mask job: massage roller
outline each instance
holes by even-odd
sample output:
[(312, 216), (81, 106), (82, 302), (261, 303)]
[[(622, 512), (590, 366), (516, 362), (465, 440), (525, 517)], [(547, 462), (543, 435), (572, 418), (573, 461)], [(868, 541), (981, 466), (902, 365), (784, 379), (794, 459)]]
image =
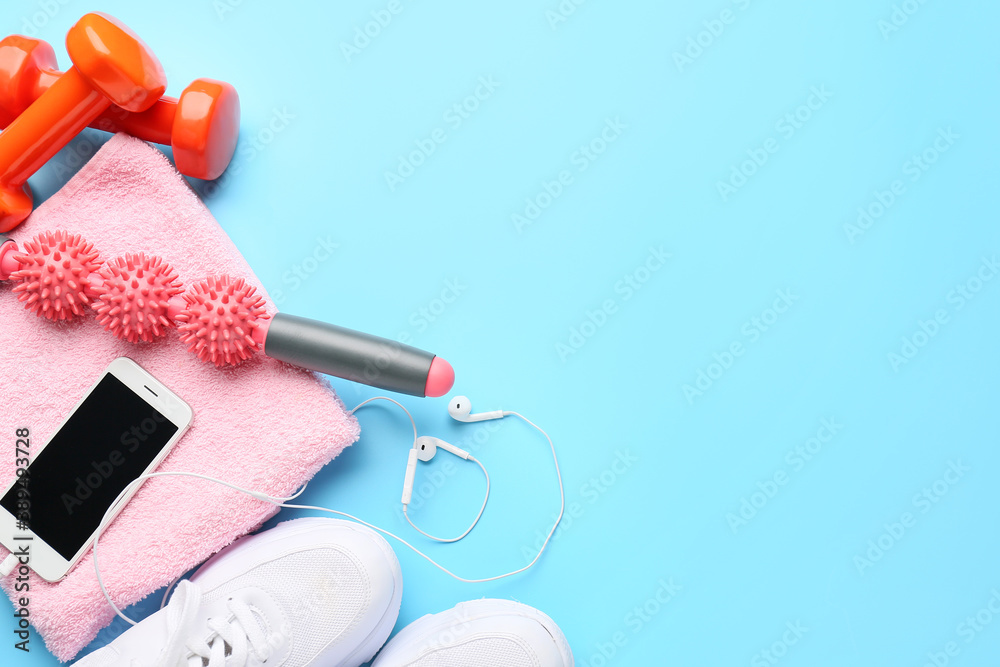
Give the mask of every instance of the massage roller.
[(184, 343), (200, 359), (220, 367), (237, 365), (259, 351), (270, 357), (305, 368), (392, 391), (419, 396), (443, 396), (454, 384), (454, 371), (447, 361), (430, 353), (392, 341), (321, 322), (282, 313), (268, 315), (263, 298), (243, 279), (216, 275), (184, 288), (173, 269), (158, 257), (135, 252), (102, 264), (98, 252), (82, 237), (62, 230), (42, 233), (24, 243), (21, 251), (13, 240), (0, 234), (0, 280), (15, 281), (13, 292), (26, 308), (40, 317), (56, 321), (81, 317), (89, 307), (96, 313), (97, 321), (116, 337), (134, 343), (151, 343), (176, 326)]

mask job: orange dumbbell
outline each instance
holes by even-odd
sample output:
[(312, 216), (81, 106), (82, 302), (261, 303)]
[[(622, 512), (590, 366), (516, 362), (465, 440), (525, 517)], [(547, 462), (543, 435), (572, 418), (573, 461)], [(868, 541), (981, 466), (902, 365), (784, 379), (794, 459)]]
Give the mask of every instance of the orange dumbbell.
[(162, 67), (152, 52), (132, 31), (112, 17), (92, 12), (80, 19), (67, 33), (67, 51), (74, 65), (62, 75), (0, 134), (0, 232), (7, 232), (24, 220), (32, 211), (32, 196), (26, 180), (85, 127), (113, 104), (131, 111), (143, 111), (150, 108), (162, 95), (166, 87), (166, 78)]
[[(134, 113), (118, 107), (111, 107), (89, 125), (94, 128), (111, 132), (123, 132), (150, 142), (172, 146), (176, 167), (181, 173), (196, 178), (210, 180), (218, 178), (225, 170), (234, 154), (239, 130), (240, 108), (238, 95), (231, 84), (202, 77), (196, 80), (183, 91), (180, 98), (164, 97), (146, 111)], [(0, 41), (0, 127), (5, 127), (48, 89), (61, 76), (52, 47), (44, 41), (13, 34)]]

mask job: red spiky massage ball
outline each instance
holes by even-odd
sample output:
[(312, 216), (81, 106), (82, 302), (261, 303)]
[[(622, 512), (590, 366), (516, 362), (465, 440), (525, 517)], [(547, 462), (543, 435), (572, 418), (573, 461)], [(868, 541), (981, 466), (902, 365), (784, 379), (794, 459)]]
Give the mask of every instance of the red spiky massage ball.
[(237, 364), (251, 357), (260, 347), (251, 335), (260, 322), (270, 317), (265, 311), (263, 298), (243, 279), (233, 279), (228, 276), (207, 278), (196, 284), (183, 296), (185, 307), (176, 317), (182, 341), (189, 344), (189, 351), (196, 353), (201, 360), (213, 362), (218, 367)]
[(135, 343), (140, 341), (150, 342), (164, 334), (173, 324), (168, 317), (168, 301), (183, 292), (183, 288), (172, 268), (158, 257), (138, 253), (125, 255), (107, 263), (98, 271), (104, 283), (94, 285), (96, 297), (92, 305), (97, 312), (98, 322), (117, 337)]
[(60, 231), (45, 232), (24, 243), (24, 252), (14, 256), (23, 268), (11, 273), (11, 280), (20, 282), (13, 289), (28, 310), (52, 320), (66, 320), (83, 314), (85, 308), (95, 296), (89, 277), (100, 268), (99, 253), (79, 235)]

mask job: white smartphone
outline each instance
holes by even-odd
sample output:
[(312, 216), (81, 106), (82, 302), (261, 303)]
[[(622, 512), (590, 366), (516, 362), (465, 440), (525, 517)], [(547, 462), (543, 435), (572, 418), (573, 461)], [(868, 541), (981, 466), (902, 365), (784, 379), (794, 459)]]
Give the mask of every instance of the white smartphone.
[[(65, 576), (91, 546), (96, 531), (111, 504), (127, 485), (141, 475), (153, 471), (191, 424), (192, 412), (188, 405), (131, 359), (122, 357), (113, 361), (48, 441), (36, 451), (24, 474), (5, 490), (0, 501), (0, 543), (15, 554), (28, 552), (27, 565), (46, 581), (57, 581)], [(129, 499), (141, 485), (137, 484), (124, 499)], [(121, 502), (115, 514), (125, 505)]]

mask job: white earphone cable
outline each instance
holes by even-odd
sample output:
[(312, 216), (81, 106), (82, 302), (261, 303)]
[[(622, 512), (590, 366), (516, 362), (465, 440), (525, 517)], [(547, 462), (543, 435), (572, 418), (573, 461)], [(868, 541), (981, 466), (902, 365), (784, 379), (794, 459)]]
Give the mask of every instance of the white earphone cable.
[(484, 465), (479, 461), (470, 455), (468, 460), (474, 462), (481, 468), (486, 480), (486, 492), (484, 500), (480, 509), (475, 519), (465, 532), (459, 536), (451, 539), (440, 538), (429, 534), (420, 528), (413, 522), (408, 513), (408, 506), (403, 504), (403, 513), (406, 520), (416, 531), (432, 540), (443, 543), (452, 543), (457, 542), (465, 538), (477, 525), (485, 510), (489, 499), (490, 491), (490, 477)]
[[(536, 564), (549, 544), (563, 517), (565, 509), (565, 495), (563, 482), (554, 444), (545, 431), (519, 413), (504, 411), (503, 416), (516, 416), (540, 432), (550, 444), (559, 484), (561, 503), (559, 514), (540, 549), (531, 562), (520, 568), (507, 573), (487, 578), (473, 579), (462, 577), (441, 565), (404, 539), (390, 532), (347, 513), (323, 507), (287, 503), (303, 493), (307, 484), (290, 497), (274, 497), (262, 492), (250, 490), (231, 483), (204, 475), (186, 472), (157, 472), (140, 475), (127, 484), (106, 511), (95, 533), (93, 557), (96, 577), (101, 591), (117, 615), (133, 626), (136, 622), (124, 615), (112, 599), (101, 576), (98, 553), (100, 536), (111, 522), (108, 517), (116, 512), (123, 497), (135, 486), (150, 478), (174, 476), (188, 477), (210, 481), (249, 495), (282, 508), (320, 511), (341, 516), (361, 524), (396, 540), (435, 567), (456, 580), (466, 583), (487, 583), (520, 574)], [(406, 408), (392, 398), (386, 397), (374, 397), (363, 402), (348, 412), (352, 415), (357, 409), (374, 400), (383, 399), (394, 403), (406, 412), (413, 426), (416, 446), (417, 429), (412, 416)], [(426, 536), (442, 542), (453, 542), (464, 538), (478, 522), (486, 506), (485, 501), (474, 523), (461, 537), (450, 540), (442, 540), (426, 534), (407, 519), (414, 528)], [(482, 468), (487, 480), (487, 501), (489, 496), (489, 477), (484, 466), (477, 460), (470, 456)], [(175, 585), (174, 581), (167, 592)]]
[[(408, 514), (408, 505), (404, 503), (402, 507), (404, 518), (417, 532), (432, 540), (442, 543), (453, 543), (461, 540), (468, 536), (478, 523), (487, 506), (490, 494), (490, 477), (484, 465), (479, 461), (470, 455), (468, 459), (480, 466), (486, 480), (486, 491), (483, 503), (476, 517), (469, 527), (460, 535), (454, 538), (442, 538), (429, 534), (417, 526)], [(393, 403), (403, 410), (411, 422), (414, 432), (414, 441), (412, 446), (415, 450), (418, 445), (418, 432), (412, 415), (407, 408), (397, 401), (389, 397), (383, 396), (375, 396), (364, 401), (350, 410), (348, 414), (353, 414), (360, 408), (377, 400), (385, 400)]]
[(407, 408), (397, 401), (396, 400), (386, 396), (377, 396), (365, 400), (353, 408), (347, 411), (347, 414), (353, 415), (360, 408), (377, 400), (386, 400), (396, 405), (401, 409), (402, 409), (409, 419), (413, 428), (414, 440), (413, 447), (416, 447), (416, 443), (418, 436), (418, 431), (413, 417)]

